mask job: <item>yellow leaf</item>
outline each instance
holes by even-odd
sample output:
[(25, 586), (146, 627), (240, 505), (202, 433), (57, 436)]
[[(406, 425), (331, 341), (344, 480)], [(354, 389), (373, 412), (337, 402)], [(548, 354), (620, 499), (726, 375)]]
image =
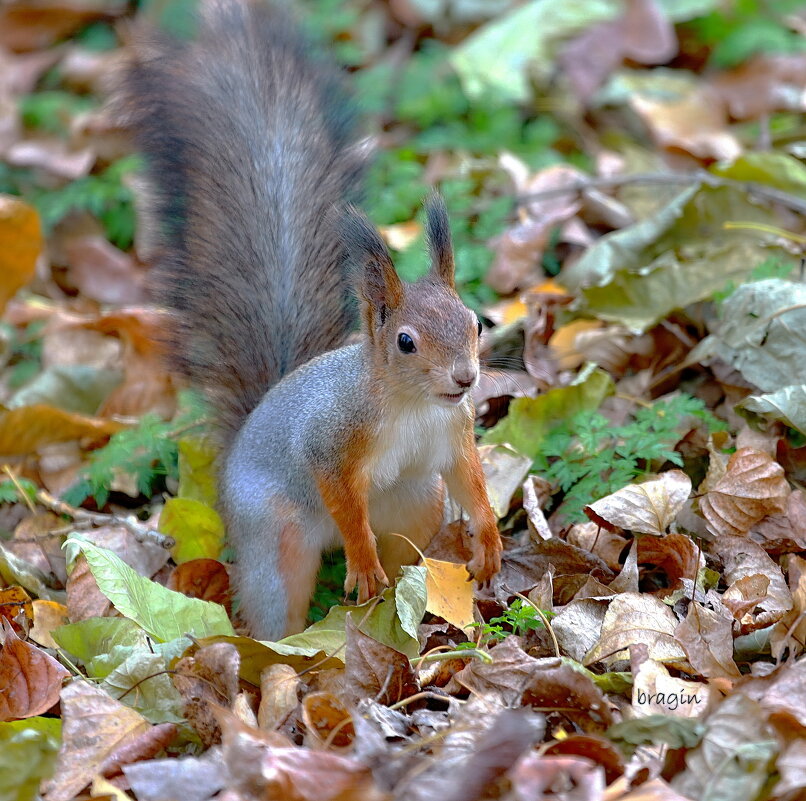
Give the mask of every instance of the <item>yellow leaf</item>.
[(55, 443), (66, 442), (86, 437), (102, 439), (124, 428), (122, 423), (70, 412), (45, 404), (34, 404), (0, 413), (0, 454), (10, 456), (24, 455), (35, 451), (43, 446)]
[(42, 249), (43, 242), (39, 218), (35, 209), (26, 203), (14, 197), (4, 195), (0, 197), (0, 312), (4, 308), (9, 299), (34, 276), (36, 261)]
[(574, 369), (583, 364), (587, 359), (586, 355), (580, 352), (576, 347), (576, 343), (578, 335), (585, 332), (599, 329), (603, 327), (601, 321), (585, 320), (576, 320), (557, 329), (552, 335), (549, 341), (549, 348), (557, 355), (558, 365), (562, 370)]
[(188, 498), (170, 498), (166, 503), (160, 517), (160, 530), (177, 541), (171, 552), (174, 559), (178, 564), (201, 558), (218, 559), (224, 541), (224, 524), (216, 511), (202, 502)]
[(51, 632), (56, 628), (69, 622), (69, 618), (66, 606), (57, 602), (37, 599), (32, 602), (33, 610), (33, 626), (29, 633), (30, 638), (44, 647), (56, 649), (58, 645), (51, 636)]
[(442, 618), (463, 630), (473, 622), (473, 584), (465, 566), (461, 564), (425, 558), (427, 598), (426, 610)]

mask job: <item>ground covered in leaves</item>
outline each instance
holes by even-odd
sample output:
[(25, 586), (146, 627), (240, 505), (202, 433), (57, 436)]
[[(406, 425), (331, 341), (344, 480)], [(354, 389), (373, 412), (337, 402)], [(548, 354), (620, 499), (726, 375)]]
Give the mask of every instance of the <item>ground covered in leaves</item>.
[(501, 573), (484, 589), (467, 582), (463, 523), (452, 522), (380, 598), (358, 607), (340, 597), (343, 560), (328, 560), (306, 631), (278, 643), (254, 642), (239, 627), (202, 405), (164, 371), (157, 341), (161, 313), (145, 300), (149, 245), (136, 228), (137, 158), (103, 98), (133, 14), (184, 32), (192, 2), (15, 0), (0, 7), (0, 679), (0, 799), (288, 800), (380, 799), (630, 801), (793, 801), (806, 797), (806, 298), (801, 257), (806, 237), (806, 19), (801, 2), (486, 0), (306, 0), (310, 28), (349, 66), (379, 150), (366, 204), (409, 278), (425, 267), (419, 206), (430, 184), (440, 184), (452, 215), (460, 290), (484, 321), (485, 374), (476, 392), (481, 453), (506, 548)]

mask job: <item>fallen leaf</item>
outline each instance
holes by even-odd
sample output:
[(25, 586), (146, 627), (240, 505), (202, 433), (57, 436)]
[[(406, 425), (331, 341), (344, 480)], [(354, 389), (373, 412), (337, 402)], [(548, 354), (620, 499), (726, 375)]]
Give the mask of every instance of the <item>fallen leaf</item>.
[(302, 700), (302, 718), (307, 731), (306, 745), (320, 749), (327, 748), (347, 748), (353, 743), (355, 736), (351, 715), (344, 703), (331, 693), (327, 692), (308, 692)]
[(465, 565), (433, 559), (425, 558), (422, 563), (426, 569), (426, 583), (427, 595), (426, 610), (461, 629), (465, 629), (474, 622), (474, 594), (473, 585)]
[(488, 497), (492, 508), (499, 519), (508, 514), (512, 497), (523, 481), (531, 468), (533, 460), (529, 457), (519, 453), (514, 448), (500, 443), (499, 445), (482, 445), (478, 450), (485, 476)]
[(623, 593), (614, 597), (609, 606), (602, 625), (599, 641), (585, 657), (583, 664), (589, 665), (599, 661), (609, 663), (626, 657), (625, 651), (631, 645), (644, 642), (649, 649), (648, 658), (670, 665), (685, 665), (686, 655), (675, 637), (676, 618), (671, 609), (654, 596), (636, 593)]
[(510, 776), (514, 792), (514, 798), (518, 801), (535, 801), (535, 799), (548, 799), (555, 795), (554, 787), (574, 787), (576, 797), (583, 799), (594, 799), (601, 798), (605, 787), (604, 769), (586, 759), (569, 756), (540, 756), (531, 752), (511, 771)]
[(12, 586), (6, 588), (0, 589), (0, 617), (12, 624), (16, 622), (18, 631), (23, 621), (31, 621), (33, 618), (33, 608), (31, 598), (24, 588), (20, 586)]
[(733, 652), (732, 620), (728, 613), (703, 606), (695, 601), (689, 604), (687, 617), (675, 627), (675, 636), (684, 650), (689, 661), (696, 672), (708, 678), (716, 678), (725, 677), (733, 679), (740, 677), (740, 673), (734, 661)]
[(304, 688), (295, 670), (288, 665), (282, 664), (269, 665), (260, 675), (260, 703), (257, 717), (260, 728), (269, 731), (276, 730), (283, 724), (299, 705), (299, 697)]
[(60, 626), (69, 622), (67, 608), (62, 604), (52, 601), (38, 599), (33, 601), (33, 625), (29, 633), (30, 638), (44, 647), (54, 649), (58, 647), (52, 636), (52, 631)]
[(595, 522), (611, 530), (618, 528), (630, 530), (640, 533), (662, 535), (674, 520), (691, 493), (692, 484), (689, 478), (681, 470), (671, 470), (662, 474), (656, 479), (629, 485), (585, 508), (586, 514)]
[(0, 313), (4, 309), (7, 303), (16, 292), (33, 278), (37, 260), (42, 250), (43, 242), (39, 217), (35, 209), (20, 199), (6, 195), (0, 195)]
[(0, 653), (0, 684), (3, 688), (3, 692), (0, 696), (0, 721), (34, 717), (47, 711), (58, 701), (63, 680), (71, 674), (52, 657), (38, 648), (18, 638), (7, 619), (1, 618), (3, 644)]
[(178, 564), (171, 574), (167, 583), (168, 588), (187, 596), (217, 603), (229, 609), (231, 600), (229, 575), (225, 565), (215, 559), (196, 559)]
[(765, 453), (748, 448), (744, 448), (735, 452), (729, 459), (726, 473), (700, 501), (700, 509), (714, 533), (722, 535), (745, 535), (753, 525), (767, 515), (781, 513), (784, 509), (790, 489), (781, 466)]
[(345, 680), (345, 690), (355, 699), (370, 697), (387, 706), (402, 700), (419, 691), (416, 674), (407, 656), (361, 632), (353, 622), (352, 615), (348, 615), (346, 623)]

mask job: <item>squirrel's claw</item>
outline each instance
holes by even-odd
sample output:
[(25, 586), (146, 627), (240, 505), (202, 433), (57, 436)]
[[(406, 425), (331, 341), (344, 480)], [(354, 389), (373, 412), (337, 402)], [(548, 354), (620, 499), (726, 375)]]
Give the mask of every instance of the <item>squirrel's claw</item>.
[(500, 570), (502, 546), (497, 528), (492, 532), (475, 537), (472, 546), (472, 558), (467, 564), (467, 569), (473, 579), (482, 584), (486, 583)]
[(355, 570), (348, 565), (348, 572), (345, 584), (345, 593), (349, 594), (355, 586), (358, 590), (357, 600), (360, 605), (378, 594), (379, 585), (388, 586), (389, 581), (383, 569), (377, 559), (369, 569)]

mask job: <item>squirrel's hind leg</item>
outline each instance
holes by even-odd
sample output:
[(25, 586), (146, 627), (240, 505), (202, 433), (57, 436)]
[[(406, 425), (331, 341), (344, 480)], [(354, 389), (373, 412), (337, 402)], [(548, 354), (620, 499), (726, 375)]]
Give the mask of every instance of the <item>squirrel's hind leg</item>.
[(423, 479), (402, 481), (372, 498), (370, 506), (371, 526), (377, 537), (380, 561), (390, 581), (394, 583), (402, 565), (417, 563), (419, 555), (407, 540), (411, 541), (422, 552), (440, 528), (444, 518), (444, 485), (438, 474)]
[(230, 538), (236, 550), (236, 583), (241, 613), (252, 636), (258, 639), (276, 640), (304, 629), (310, 600), (313, 593), (323, 551), (333, 534), (325, 531), (328, 521), (321, 520), (280, 492), (238, 498), (238, 502), (228, 504), (227, 524)]

